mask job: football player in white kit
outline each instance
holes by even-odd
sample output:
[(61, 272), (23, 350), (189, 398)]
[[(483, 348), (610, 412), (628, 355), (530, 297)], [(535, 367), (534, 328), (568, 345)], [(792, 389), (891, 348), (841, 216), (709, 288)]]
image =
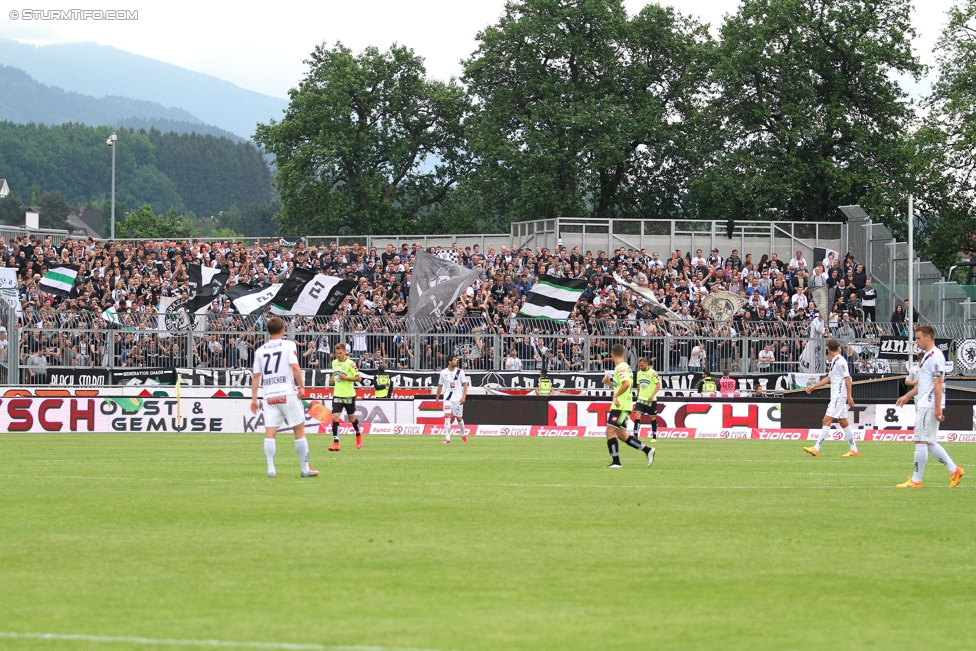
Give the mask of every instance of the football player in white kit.
[(842, 456), (847, 457), (858, 457), (859, 454), (854, 436), (847, 417), (849, 407), (853, 409), (855, 405), (852, 395), (852, 382), (847, 361), (842, 355), (839, 341), (835, 339), (830, 339), (826, 342), (829, 369), (827, 376), (815, 384), (807, 387), (806, 393), (810, 393), (830, 383), (830, 401), (822, 423), (822, 429), (816, 445), (809, 447), (803, 447), (804, 451), (814, 456), (818, 456), (822, 445), (829, 435), (832, 423), (836, 419), (839, 423), (850, 446), (850, 450)]
[(946, 362), (943, 353), (935, 345), (934, 328), (928, 323), (915, 327), (915, 342), (925, 352), (919, 364), (917, 384), (895, 403), (901, 407), (915, 396), (916, 410), (916, 420), (913, 437), (915, 446), (913, 475), (905, 482), (896, 486), (900, 488), (921, 488), (925, 465), (930, 454), (945, 465), (950, 475), (950, 487), (957, 487), (964, 474), (963, 468), (956, 465), (945, 450), (938, 442), (938, 427), (944, 419), (945, 395), (943, 386)]
[(271, 317), (266, 324), (270, 339), (257, 350), (253, 367), (251, 412), (256, 415), (259, 411), (258, 390), (263, 387), (265, 429), (266, 433), (264, 444), (269, 478), (277, 478), (274, 462), (276, 447), (275, 437), (278, 429), (294, 428), (295, 448), (300, 461), (302, 477), (316, 477), (319, 473), (308, 466), (308, 443), (305, 437), (305, 413), (301, 399), (305, 391), (303, 375), (299, 366), (297, 348), (295, 342), (283, 339), (284, 323), (279, 317)]
[(436, 400), (440, 402), (443, 389), (444, 397), (442, 404), (445, 415), (445, 439), (442, 443), (449, 444), (451, 440), (451, 427), (453, 420), (459, 424), (463, 442), (467, 444), (467, 437), (463, 419), (463, 406), (465, 402), (469, 384), (464, 370), (458, 366), (456, 355), (449, 355), (448, 360), (448, 366), (441, 371), (437, 389)]

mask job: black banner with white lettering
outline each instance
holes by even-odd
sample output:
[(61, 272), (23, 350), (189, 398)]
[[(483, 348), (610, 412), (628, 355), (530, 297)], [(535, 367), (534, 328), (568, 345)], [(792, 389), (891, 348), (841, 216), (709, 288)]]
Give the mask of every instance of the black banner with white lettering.
[[(918, 354), (922, 351), (913, 341), (911, 342), (905, 337), (882, 336), (878, 357), (884, 359), (906, 359), (911, 351), (912, 356)], [(950, 344), (952, 340), (937, 338), (935, 341), (936, 346), (948, 357)]]
[(48, 367), (48, 379), (51, 386), (64, 387), (102, 387), (126, 385), (131, 386), (141, 386), (174, 385), (177, 377), (176, 368), (126, 368), (112, 369), (104, 368)]
[(109, 369), (95, 368), (63, 367), (48, 367), (48, 379), (51, 386), (64, 387), (101, 387), (110, 386), (111, 378)]
[(175, 385), (177, 376), (176, 368), (122, 368), (120, 369), (112, 369), (111, 374), (112, 380), (112, 384), (117, 386), (122, 385), (132, 386), (151, 385)]

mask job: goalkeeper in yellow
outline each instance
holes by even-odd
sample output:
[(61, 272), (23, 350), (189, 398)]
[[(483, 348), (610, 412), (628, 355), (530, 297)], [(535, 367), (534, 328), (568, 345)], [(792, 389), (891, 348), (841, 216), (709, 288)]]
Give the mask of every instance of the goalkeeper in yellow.
[(636, 407), (632, 416), (634, 424), (634, 435), (639, 437), (640, 427), (643, 420), (641, 414), (645, 414), (650, 422), (653, 440), (657, 440), (657, 402), (656, 398), (660, 385), (660, 379), (655, 371), (649, 364), (645, 358), (640, 358), (638, 362), (638, 371), (635, 375), (638, 393)]
[(345, 344), (339, 342), (335, 347), (335, 358), (332, 362), (332, 368), (331, 383), (334, 388), (332, 404), (332, 426), (334, 442), (328, 451), (339, 451), (339, 424), (341, 412), (345, 411), (350, 422), (354, 426), (357, 450), (362, 447), (362, 440), (360, 427), (356, 414), (356, 395), (355, 382), (359, 382), (363, 379), (352, 359), (347, 357)]
[(606, 432), (608, 449), (613, 460), (606, 468), (618, 468), (622, 467), (620, 463), (618, 441), (621, 441), (641, 452), (645, 453), (648, 467), (652, 464), (654, 459), (655, 448), (647, 446), (640, 442), (639, 437), (630, 436), (627, 431), (627, 421), (633, 409), (632, 382), (633, 373), (624, 360), (626, 353), (625, 346), (616, 343), (611, 349), (611, 356), (615, 366), (611, 376), (604, 378), (603, 383), (613, 388), (612, 405), (608, 416)]

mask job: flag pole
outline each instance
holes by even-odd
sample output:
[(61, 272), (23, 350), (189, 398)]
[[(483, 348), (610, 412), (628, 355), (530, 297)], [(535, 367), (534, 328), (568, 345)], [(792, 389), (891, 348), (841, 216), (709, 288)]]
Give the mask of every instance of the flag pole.
[(909, 308), (906, 316), (908, 324), (908, 343), (907, 347), (908, 353), (908, 369), (912, 366), (914, 346), (911, 344), (914, 341), (913, 312), (915, 304), (914, 291), (914, 220), (913, 195), (910, 194), (908, 198), (908, 256), (909, 260), (908, 269), (908, 296)]

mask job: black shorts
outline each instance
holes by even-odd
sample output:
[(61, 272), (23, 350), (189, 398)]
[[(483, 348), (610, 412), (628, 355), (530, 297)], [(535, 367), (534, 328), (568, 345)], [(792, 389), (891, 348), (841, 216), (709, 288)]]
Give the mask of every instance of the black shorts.
[(636, 413), (640, 413), (652, 415), (657, 415), (657, 400), (648, 402), (642, 402), (638, 401), (636, 404), (635, 411)]
[(356, 410), (355, 397), (349, 398), (339, 398), (333, 397), (332, 404), (332, 411), (334, 415), (340, 415), (344, 409), (348, 415), (352, 417), (356, 416)]
[(627, 429), (627, 421), (630, 414), (630, 411), (612, 410), (608, 414), (607, 425), (609, 426), (623, 429)]

